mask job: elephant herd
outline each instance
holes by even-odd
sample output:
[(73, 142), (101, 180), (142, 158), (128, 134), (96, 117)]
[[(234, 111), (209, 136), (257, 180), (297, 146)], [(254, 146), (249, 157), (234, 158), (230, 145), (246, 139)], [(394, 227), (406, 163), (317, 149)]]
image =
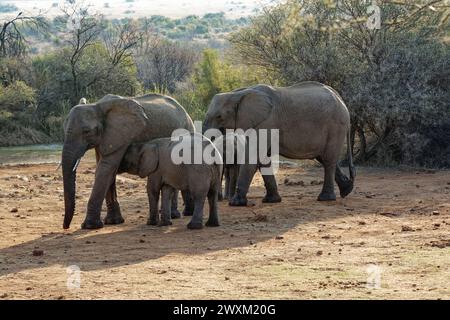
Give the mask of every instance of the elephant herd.
[[(75, 211), (76, 185), (76, 171), (80, 160), (88, 149), (95, 148), (97, 163), (94, 183), (88, 203), (86, 217), (82, 225), (82, 229), (97, 229), (106, 224), (119, 224), (124, 222), (116, 193), (116, 174), (126, 172), (148, 178), (147, 190), (149, 199), (150, 213), (148, 225), (171, 225), (170, 219), (182, 216), (177, 209), (178, 190), (180, 190), (184, 201), (183, 215), (193, 217), (187, 228), (200, 229), (203, 225), (203, 206), (207, 197), (209, 205), (209, 217), (206, 226), (219, 226), (217, 202), (222, 189), (222, 175), (225, 170), (226, 180), (225, 194), (231, 206), (246, 206), (247, 194), (254, 175), (261, 166), (260, 160), (231, 165), (219, 162), (195, 164), (173, 163), (173, 149), (178, 147), (171, 137), (174, 131), (181, 129), (194, 140), (199, 138), (202, 149), (216, 150), (213, 142), (195, 131), (193, 122), (183, 107), (173, 98), (157, 94), (150, 94), (130, 99), (109, 94), (94, 104), (87, 104), (85, 100), (71, 110), (64, 124), (65, 137), (61, 162), (63, 173), (65, 212), (63, 227), (68, 229)], [(316, 82), (304, 82), (289, 87), (274, 87), (266, 85), (258, 85), (215, 95), (210, 103), (203, 125), (203, 133), (210, 129), (216, 129), (223, 133), (240, 128), (244, 133), (250, 129), (277, 130), (279, 136), (277, 149), (269, 147), (266, 155), (269, 159), (275, 153), (293, 159), (317, 159), (323, 166), (325, 171), (323, 188), (317, 199), (321, 201), (335, 200), (334, 181), (338, 184), (341, 198), (347, 196), (353, 189), (355, 174), (350, 148), (346, 147), (350, 174), (348, 179), (337, 163), (346, 138), (349, 147), (350, 119), (348, 110), (339, 94), (329, 86)], [(263, 175), (266, 192), (263, 202), (281, 202), (274, 173)], [(104, 199), (107, 207), (106, 217), (101, 221), (101, 211)], [(157, 209), (161, 194), (161, 215)]]

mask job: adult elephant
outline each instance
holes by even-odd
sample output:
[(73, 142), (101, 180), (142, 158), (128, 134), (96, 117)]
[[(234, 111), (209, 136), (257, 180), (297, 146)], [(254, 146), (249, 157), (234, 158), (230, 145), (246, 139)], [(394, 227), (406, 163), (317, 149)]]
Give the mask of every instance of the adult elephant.
[(82, 229), (95, 229), (103, 227), (103, 223), (100, 218), (101, 208), (106, 196), (107, 212), (105, 219), (105, 224), (119, 224), (124, 222), (117, 199), (116, 188), (116, 174), (124, 154), (132, 142), (142, 142), (161, 137), (169, 137), (175, 129), (182, 128), (194, 132), (193, 122), (182, 106), (175, 100), (167, 96), (156, 94), (150, 94), (132, 99), (111, 95), (106, 96), (95, 104), (81, 104), (72, 108), (64, 124), (65, 138), (62, 155), (62, 164), (64, 188), (65, 212), (63, 228), (69, 228), (75, 209), (75, 190), (76, 170), (80, 159), (88, 149), (95, 148), (98, 162), (95, 174), (95, 181), (88, 204), (86, 218), (82, 225)]
[[(355, 174), (349, 143), (350, 119), (348, 110), (339, 94), (329, 86), (316, 82), (304, 82), (288, 87), (273, 87), (266, 85), (258, 85), (225, 93), (215, 95), (209, 106), (204, 123), (204, 129), (213, 128), (222, 130), (229, 129), (279, 129), (279, 155), (294, 159), (316, 159), (324, 166), (325, 174), (323, 188), (318, 198), (319, 201), (335, 200), (334, 180), (338, 183), (341, 197), (347, 196), (353, 189)], [(236, 191), (229, 204), (235, 206), (242, 206), (247, 204), (246, 196), (252, 179), (257, 169), (257, 165), (251, 164), (241, 165)], [(347, 136), (350, 179), (345, 176), (338, 165), (338, 159)], [(265, 182), (267, 190), (274, 194), (276, 200), (277, 188), (275, 178), (265, 177)]]

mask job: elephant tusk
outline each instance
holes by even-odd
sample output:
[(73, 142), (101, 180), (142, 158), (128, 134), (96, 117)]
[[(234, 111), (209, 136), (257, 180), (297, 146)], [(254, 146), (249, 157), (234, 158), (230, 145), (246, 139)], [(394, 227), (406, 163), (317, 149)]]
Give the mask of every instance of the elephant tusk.
[(81, 159), (78, 159), (73, 168), (73, 172), (75, 172), (77, 169), (79, 165)]
[(61, 168), (62, 164), (62, 162), (59, 162), (59, 163), (56, 169), (54, 170), (57, 171)]

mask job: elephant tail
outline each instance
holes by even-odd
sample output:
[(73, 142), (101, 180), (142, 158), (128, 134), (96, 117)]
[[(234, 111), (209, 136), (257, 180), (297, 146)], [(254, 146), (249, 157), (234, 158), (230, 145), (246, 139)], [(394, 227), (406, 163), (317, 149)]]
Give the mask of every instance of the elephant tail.
[(356, 175), (356, 170), (354, 166), (352, 156), (351, 143), (350, 130), (348, 130), (347, 135), (347, 149), (348, 157), (349, 171), (350, 179), (353, 185)]
[(354, 166), (352, 156), (351, 147), (350, 130), (347, 134), (347, 148), (348, 158), (349, 172), (350, 178), (348, 178), (344, 175), (342, 174), (340, 170), (336, 170), (336, 181), (338, 184), (340, 192), (341, 197), (344, 198), (349, 194), (352, 192), (356, 175), (356, 171)]

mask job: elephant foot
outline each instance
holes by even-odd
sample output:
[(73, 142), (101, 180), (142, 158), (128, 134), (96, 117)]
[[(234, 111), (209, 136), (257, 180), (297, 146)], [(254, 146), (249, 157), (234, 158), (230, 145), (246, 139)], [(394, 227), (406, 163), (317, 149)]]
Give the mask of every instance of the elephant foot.
[(266, 194), (264, 198), (262, 200), (263, 203), (277, 203), (281, 202), (282, 198), (281, 197), (277, 192), (276, 194), (272, 194), (270, 195)]
[(159, 227), (168, 226), (172, 225), (172, 222), (170, 221), (160, 221), (158, 225)]
[(81, 228), (90, 230), (103, 228), (103, 223), (100, 218), (92, 219), (88, 219), (87, 217), (83, 223), (82, 222)]
[(191, 221), (187, 226), (188, 229), (192, 230), (196, 230), (201, 229), (203, 228), (203, 224), (199, 222), (193, 222)]
[(344, 181), (339, 184), (338, 185), (340, 192), (340, 194), (341, 198), (345, 198), (346, 196), (352, 192), (353, 188), (353, 182), (350, 180), (346, 180), (348, 181)]
[(175, 210), (171, 212), (171, 219), (177, 219), (181, 218), (181, 213), (177, 210)]
[(119, 203), (116, 202), (108, 207), (107, 214), (104, 220), (104, 224), (107, 225), (112, 225), (121, 224), (125, 221), (121, 214)]
[(334, 192), (321, 192), (317, 200), (320, 201), (334, 201), (336, 200), (336, 196)]
[(150, 219), (150, 217), (147, 221), (147, 225), (154, 226), (155, 226), (159, 225), (159, 221), (156, 219)]
[(240, 194), (235, 194), (229, 202), (229, 205), (232, 206), (247, 206), (247, 198), (244, 196), (238, 195)]
[(220, 225), (218, 220), (216, 219), (208, 219), (208, 220), (205, 225), (205, 226), (210, 227), (219, 227)]
[(115, 225), (124, 223), (125, 220), (124, 219), (122, 216), (109, 216), (107, 215), (104, 220), (104, 224), (107, 225)]

